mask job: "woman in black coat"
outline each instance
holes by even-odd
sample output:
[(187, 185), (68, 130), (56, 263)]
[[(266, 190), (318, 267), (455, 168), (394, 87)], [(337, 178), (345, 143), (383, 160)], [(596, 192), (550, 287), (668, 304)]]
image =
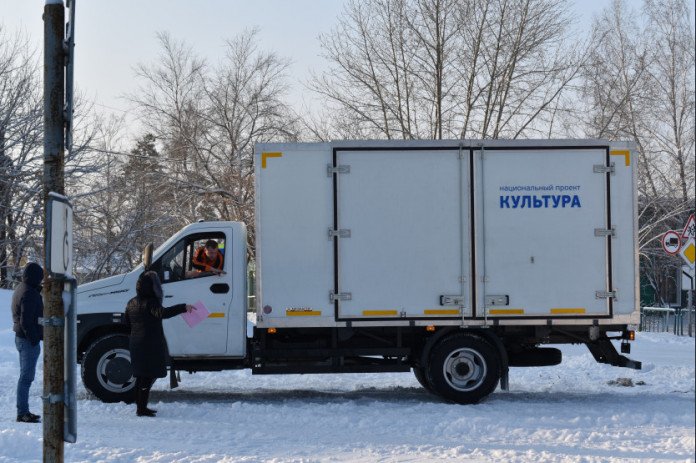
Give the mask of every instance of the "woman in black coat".
[(166, 308), (162, 306), (163, 296), (160, 280), (156, 272), (149, 271), (142, 274), (136, 284), (136, 296), (127, 303), (125, 314), (125, 323), (130, 330), (129, 347), (133, 372), (136, 379), (136, 403), (138, 416), (155, 416), (156, 411), (147, 407), (150, 389), (157, 378), (165, 377), (167, 373), (166, 364), (168, 352), (162, 324), (162, 320), (193, 310), (193, 306), (186, 304), (180, 304)]

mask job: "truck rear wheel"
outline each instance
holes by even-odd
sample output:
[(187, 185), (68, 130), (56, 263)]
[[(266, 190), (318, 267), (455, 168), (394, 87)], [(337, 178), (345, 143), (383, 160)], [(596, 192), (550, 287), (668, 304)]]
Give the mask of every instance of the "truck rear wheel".
[(494, 391), (500, 378), (501, 359), (495, 348), (481, 337), (474, 335), (462, 333), (447, 337), (434, 346), (431, 352), (427, 369), (428, 382), (432, 385), (433, 392), (448, 400), (462, 404), (472, 404), (478, 402)]
[(128, 337), (121, 334), (111, 334), (98, 339), (88, 348), (83, 358), (81, 374), (85, 387), (100, 400), (108, 403), (123, 401), (129, 403), (134, 400), (135, 390), (135, 379), (132, 374), (130, 358), (130, 352), (128, 346)]

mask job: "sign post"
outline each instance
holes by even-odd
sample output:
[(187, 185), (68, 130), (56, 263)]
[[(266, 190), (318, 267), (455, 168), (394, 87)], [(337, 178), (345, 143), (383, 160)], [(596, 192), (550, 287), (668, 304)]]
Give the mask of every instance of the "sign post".
[(64, 287), (62, 297), (64, 313), (64, 343), (63, 368), (64, 372), (63, 393), (62, 397), (64, 406), (63, 431), (63, 441), (71, 443), (76, 443), (77, 417), (76, 397), (77, 329), (76, 304), (76, 293), (77, 283), (71, 272), (73, 261), (73, 215), (72, 206), (67, 198), (54, 192), (50, 192), (47, 208), (47, 266), (51, 280), (63, 281)]
[[(64, 442), (76, 442), (75, 410), (75, 336), (76, 330), (75, 307), (75, 281), (71, 275), (72, 265), (72, 208), (65, 195), (64, 168), (66, 151), (72, 152), (72, 135), (74, 48), (74, 0), (67, 0), (71, 18), (66, 30), (64, 0), (46, 0), (43, 12), (44, 32), (44, 69), (43, 90), (44, 100), (43, 115), (44, 141), (43, 192), (45, 219), (44, 245), (46, 268), (43, 294), (44, 300), (44, 316), (41, 321), (44, 327), (43, 454), (44, 463), (62, 462), (64, 458)], [(63, 291), (66, 284), (69, 292)]]
[[(682, 258), (686, 265), (682, 266), (682, 282), (686, 277), (689, 281), (688, 288), (688, 299), (687, 306), (689, 314), (688, 327), (688, 335), (693, 336), (692, 328), (694, 313), (693, 299), (696, 256), (696, 222), (695, 215), (693, 212), (687, 220), (684, 229), (681, 231), (670, 230), (663, 234), (661, 239), (661, 243), (664, 250), (668, 255), (678, 255)], [(675, 333), (676, 331), (676, 318), (675, 320)], [(682, 284), (682, 288), (686, 285)]]
[[(55, 237), (51, 236), (50, 216), (53, 212), (51, 194), (64, 195), (65, 124), (64, 119), (64, 74), (65, 52), (63, 45), (65, 20), (63, 0), (46, 0), (43, 17), (44, 25), (44, 156), (43, 185), (45, 212), (45, 261), (47, 265), (43, 294), (44, 300), (44, 365), (43, 410), (43, 461), (49, 463), (62, 463), (64, 456), (63, 423), (64, 419), (64, 314), (62, 297), (63, 279), (52, 276), (51, 267), (55, 265), (63, 265), (57, 258), (57, 254), (52, 259), (51, 242)], [(54, 241), (53, 250), (56, 254), (61, 246)]]
[(688, 334), (690, 337), (693, 336), (692, 328), (693, 318), (693, 304), (694, 282), (694, 270), (686, 265), (682, 267), (682, 281), (687, 278), (688, 284), (686, 285), (682, 284), (682, 287), (687, 286), (690, 290), (688, 291), (687, 302), (687, 306), (689, 310), (688, 330)]
[(688, 306), (689, 310), (688, 335), (693, 336), (692, 328), (694, 313), (693, 299), (696, 255), (696, 246), (695, 242), (696, 234), (696, 221), (693, 212), (689, 218), (680, 237), (683, 243), (681, 248), (679, 254), (686, 263), (689, 270), (688, 272), (684, 272), (690, 281), (690, 289), (688, 292)]

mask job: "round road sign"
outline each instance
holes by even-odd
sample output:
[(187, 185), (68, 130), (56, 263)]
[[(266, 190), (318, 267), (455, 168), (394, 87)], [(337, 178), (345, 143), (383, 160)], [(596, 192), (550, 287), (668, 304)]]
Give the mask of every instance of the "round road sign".
[(679, 251), (681, 247), (681, 235), (678, 231), (671, 230), (662, 235), (662, 244), (663, 248), (668, 254), (672, 255), (676, 255)]

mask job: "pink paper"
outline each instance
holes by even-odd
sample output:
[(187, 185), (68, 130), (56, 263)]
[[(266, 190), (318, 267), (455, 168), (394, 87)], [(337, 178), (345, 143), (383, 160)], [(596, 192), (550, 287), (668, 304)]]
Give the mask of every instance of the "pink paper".
[(194, 310), (190, 313), (183, 313), (182, 316), (185, 322), (192, 328), (201, 322), (209, 316), (209, 312), (205, 306), (202, 301), (198, 301), (193, 304)]

